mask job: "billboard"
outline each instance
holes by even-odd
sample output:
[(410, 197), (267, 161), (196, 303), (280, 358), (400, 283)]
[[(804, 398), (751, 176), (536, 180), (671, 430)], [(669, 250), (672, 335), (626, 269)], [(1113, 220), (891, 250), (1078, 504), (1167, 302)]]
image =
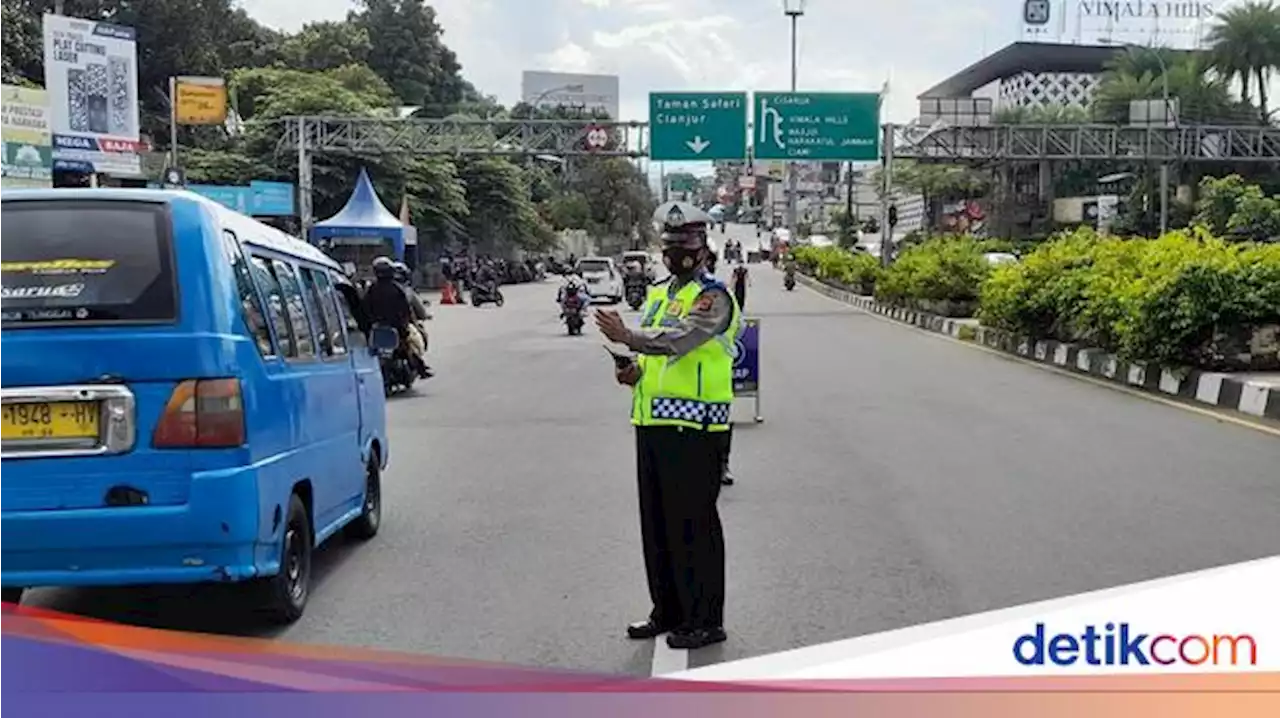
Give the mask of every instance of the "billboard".
[(236, 186), (188, 184), (185, 188), (241, 213), (253, 216), (295, 216), (295, 186), (291, 183), (262, 181), (254, 180), (247, 186)]
[(612, 119), (619, 120), (619, 77), (610, 75), (577, 74), (539, 71), (523, 71), (521, 101), (534, 106), (543, 108), (564, 107), (580, 109), (588, 112), (603, 111)]
[(0, 134), (3, 138), (3, 168), (1, 185), (5, 187), (50, 187), (52, 183), (52, 153), (48, 113), (48, 96), (45, 90), (5, 85), (0, 90), (2, 97), (2, 124)]
[(1229, 0), (1144, 0), (1140, 2), (1118, 2), (1114, 0), (1023, 0), (1020, 4), (1021, 37), (1022, 41), (1058, 43), (1158, 45), (1181, 49), (1194, 49), (1199, 47), (1216, 14)]
[(55, 167), (81, 171), (133, 175), (140, 174), (139, 143), (139, 107), (135, 34), (133, 28), (49, 14), (43, 16), (45, 84), (49, 97), (49, 115)]

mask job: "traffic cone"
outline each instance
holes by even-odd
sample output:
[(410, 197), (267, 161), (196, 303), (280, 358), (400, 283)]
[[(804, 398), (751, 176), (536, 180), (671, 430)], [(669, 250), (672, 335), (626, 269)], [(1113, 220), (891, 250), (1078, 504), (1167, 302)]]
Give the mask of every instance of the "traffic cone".
[(440, 302), (443, 305), (450, 305), (457, 304), (458, 300), (455, 289), (451, 281), (446, 281), (442, 289), (442, 294)]

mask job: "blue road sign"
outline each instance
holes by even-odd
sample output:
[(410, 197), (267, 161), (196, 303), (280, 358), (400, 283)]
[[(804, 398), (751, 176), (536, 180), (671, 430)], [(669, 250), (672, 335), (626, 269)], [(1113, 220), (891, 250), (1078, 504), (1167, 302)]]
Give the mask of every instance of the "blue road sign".
[(760, 320), (756, 318), (744, 318), (743, 326), (736, 341), (736, 353), (733, 370), (734, 395), (750, 395), (759, 392), (759, 354)]

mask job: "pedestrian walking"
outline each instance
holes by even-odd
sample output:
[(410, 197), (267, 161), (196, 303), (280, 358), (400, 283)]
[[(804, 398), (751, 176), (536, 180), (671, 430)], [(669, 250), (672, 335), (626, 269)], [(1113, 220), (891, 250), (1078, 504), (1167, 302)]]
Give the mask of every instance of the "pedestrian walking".
[(740, 311), (729, 290), (706, 270), (709, 253), (706, 234), (711, 217), (686, 202), (660, 205), (654, 219), (663, 227), (664, 262), (672, 276), (650, 288), (638, 330), (629, 329), (616, 311), (602, 310), (595, 317), (603, 336), (630, 348), (638, 356), (616, 368), (617, 382), (633, 387), (632, 422), (635, 426), (641, 533), (652, 609), (647, 619), (627, 627), (630, 639), (649, 639), (668, 632), (667, 645), (677, 649), (695, 649), (725, 640), (724, 622), (725, 582), (724, 539), (717, 506), (726, 452), (733, 388), (734, 341), (740, 325)]
[(748, 267), (744, 264), (740, 263), (733, 269), (732, 280), (732, 291), (740, 310), (745, 311), (746, 294), (749, 283)]

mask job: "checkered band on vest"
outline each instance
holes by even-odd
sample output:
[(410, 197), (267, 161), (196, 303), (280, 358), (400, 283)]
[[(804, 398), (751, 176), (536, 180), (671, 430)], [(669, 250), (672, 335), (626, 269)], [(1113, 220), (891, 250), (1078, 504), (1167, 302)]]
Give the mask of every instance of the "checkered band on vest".
[(725, 425), (729, 424), (730, 418), (730, 404), (726, 403), (707, 403), (706, 422), (709, 425)]
[(663, 420), (675, 420), (704, 425), (721, 425), (728, 424), (730, 413), (730, 405), (726, 403), (710, 403), (693, 400), (674, 398), (654, 398), (651, 405), (651, 414), (654, 419)]

